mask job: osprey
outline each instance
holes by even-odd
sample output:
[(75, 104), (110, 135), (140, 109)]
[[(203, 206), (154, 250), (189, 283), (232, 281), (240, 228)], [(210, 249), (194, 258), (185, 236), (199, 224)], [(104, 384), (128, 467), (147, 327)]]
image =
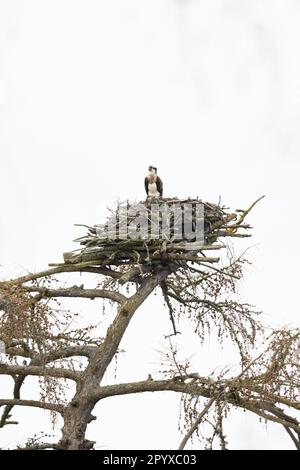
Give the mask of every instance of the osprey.
[(148, 171), (148, 176), (145, 177), (145, 189), (148, 197), (153, 198), (157, 198), (162, 197), (163, 193), (163, 184), (161, 179), (160, 178), (157, 174), (157, 168), (152, 166), (149, 166)]

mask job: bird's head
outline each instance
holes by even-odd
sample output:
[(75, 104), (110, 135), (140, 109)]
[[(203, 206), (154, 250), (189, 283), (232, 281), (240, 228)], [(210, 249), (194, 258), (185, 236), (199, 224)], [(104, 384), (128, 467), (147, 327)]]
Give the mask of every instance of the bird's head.
[(156, 175), (157, 173), (157, 168), (153, 166), (149, 166), (148, 168), (149, 174)]

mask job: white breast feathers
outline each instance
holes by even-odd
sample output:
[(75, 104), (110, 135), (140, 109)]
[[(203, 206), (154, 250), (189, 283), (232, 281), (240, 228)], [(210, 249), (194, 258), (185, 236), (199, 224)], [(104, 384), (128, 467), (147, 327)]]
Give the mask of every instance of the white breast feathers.
[(157, 186), (155, 182), (153, 183), (149, 183), (148, 186), (148, 194), (150, 197), (154, 197), (158, 198), (160, 196), (158, 191), (157, 190)]

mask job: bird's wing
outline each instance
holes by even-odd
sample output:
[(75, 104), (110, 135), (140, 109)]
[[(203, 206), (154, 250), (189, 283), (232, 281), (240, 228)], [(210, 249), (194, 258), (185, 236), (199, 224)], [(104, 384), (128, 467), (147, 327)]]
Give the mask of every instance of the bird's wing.
[(148, 183), (149, 185), (148, 179), (146, 176), (144, 181), (145, 189), (145, 190), (148, 196)]
[(161, 197), (162, 197), (163, 193), (163, 183), (160, 177), (157, 176), (156, 183), (157, 189)]

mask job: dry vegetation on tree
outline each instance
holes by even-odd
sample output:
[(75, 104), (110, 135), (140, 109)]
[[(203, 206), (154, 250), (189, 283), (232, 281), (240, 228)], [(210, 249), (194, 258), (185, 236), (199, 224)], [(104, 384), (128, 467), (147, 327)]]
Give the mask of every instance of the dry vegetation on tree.
[[(262, 422), (270, 421), (279, 425), (287, 432), (296, 448), (300, 450), (299, 393), (299, 330), (273, 330), (260, 322), (258, 311), (250, 305), (239, 302), (236, 286), (241, 278), (246, 260), (242, 257), (229, 257), (227, 265), (220, 264), (218, 255), (226, 246), (227, 237), (249, 237), (250, 226), (245, 223), (245, 218), (255, 203), (247, 210), (230, 213), (218, 205), (205, 203), (205, 245), (191, 250), (185, 250), (186, 239), (175, 242), (135, 240), (123, 241), (104, 240), (95, 227), (88, 227), (88, 234), (79, 240), (83, 248), (78, 252), (65, 254), (65, 262), (40, 272), (0, 283), (0, 338), (6, 346), (6, 360), (0, 366), (0, 374), (8, 376), (14, 381), (13, 396), (0, 396), (0, 429), (10, 424), (21, 425), (13, 420), (14, 406), (35, 407), (50, 411), (53, 423), (58, 414), (63, 418), (61, 438), (57, 443), (42, 441), (38, 438), (30, 438), (24, 448), (37, 449), (94, 449), (95, 442), (86, 439), (87, 424), (96, 419), (92, 410), (99, 401), (109, 397), (147, 392), (166, 391), (180, 394), (182, 403), (180, 422), (182, 434), (181, 450), (192, 437), (199, 448), (230, 448), (223, 424), (233, 408), (254, 413)], [(164, 354), (162, 370), (159, 375), (137, 382), (102, 384), (103, 376), (120, 350), (123, 336), (135, 312), (156, 289), (161, 291), (165, 306), (169, 310), (172, 338), (167, 339), (170, 346)], [(207, 341), (212, 334), (222, 343), (227, 339), (237, 347), (240, 360), (234, 369), (228, 368), (205, 377), (201, 376), (188, 361), (180, 361), (176, 347), (176, 335), (181, 318), (189, 319), (191, 331), (198, 333), (201, 342)], [(63, 298), (102, 299), (117, 307), (117, 312), (111, 311), (112, 319), (104, 337), (98, 337), (95, 326), (71, 329), (73, 314), (62, 307)], [(83, 285), (67, 287), (61, 284), (60, 273), (92, 273), (97, 275), (96, 287), (87, 289)], [(39, 376), (40, 399), (32, 400), (23, 396), (22, 387), (28, 376)], [(67, 400), (63, 390), (67, 380), (77, 385), (72, 400)]]

